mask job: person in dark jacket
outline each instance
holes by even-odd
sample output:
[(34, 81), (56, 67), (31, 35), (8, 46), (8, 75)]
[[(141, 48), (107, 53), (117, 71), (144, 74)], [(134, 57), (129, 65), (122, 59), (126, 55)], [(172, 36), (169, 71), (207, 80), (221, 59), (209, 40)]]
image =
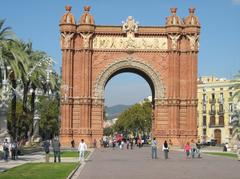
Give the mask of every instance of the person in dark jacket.
[(49, 161), (49, 155), (50, 149), (49, 151), (50, 144), (49, 140), (45, 140), (47, 141), (44, 141), (43, 145), (45, 153), (45, 162), (48, 163)]
[(56, 138), (55, 138), (52, 143), (53, 150), (54, 154), (54, 162), (56, 162), (56, 158), (58, 158), (58, 162), (61, 162), (60, 151), (60, 145), (61, 147), (59, 140)]

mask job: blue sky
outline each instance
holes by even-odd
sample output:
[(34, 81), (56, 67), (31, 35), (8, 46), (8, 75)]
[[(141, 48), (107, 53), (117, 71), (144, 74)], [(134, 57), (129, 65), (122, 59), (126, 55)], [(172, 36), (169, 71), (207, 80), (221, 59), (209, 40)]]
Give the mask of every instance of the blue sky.
[[(165, 19), (170, 13), (168, 8), (175, 7), (179, 8), (177, 14), (182, 18), (188, 16), (188, 9), (191, 5), (196, 8), (196, 14), (199, 18), (202, 26), (201, 32), (198, 71), (198, 75), (215, 75), (219, 77), (223, 77), (232, 78), (240, 68), (240, 0), (147, 0), (62, 0), (40, 0), (36, 1), (30, 0), (3, 0), (1, 4), (0, 19), (6, 19), (6, 25), (11, 27), (18, 37), (26, 41), (31, 40), (35, 49), (46, 51), (57, 63), (54, 67), (59, 71), (61, 64), (61, 53), (59, 43), (59, 29), (58, 25), (61, 17), (65, 12), (64, 5), (72, 5), (72, 11), (77, 21), (81, 15), (83, 6), (88, 5), (92, 6), (91, 12), (94, 16), (96, 24), (116, 25), (120, 25), (123, 20), (126, 20), (127, 16), (132, 15), (142, 25), (165, 25)], [(150, 94), (150, 89), (146, 81), (137, 75), (121, 74), (109, 81), (106, 87), (106, 105), (121, 104), (132, 104)]]

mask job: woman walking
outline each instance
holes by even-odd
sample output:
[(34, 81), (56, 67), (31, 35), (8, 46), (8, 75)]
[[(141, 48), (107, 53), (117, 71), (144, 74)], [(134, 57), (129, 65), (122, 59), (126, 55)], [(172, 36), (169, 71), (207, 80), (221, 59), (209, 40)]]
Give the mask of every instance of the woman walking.
[(190, 152), (191, 148), (189, 144), (189, 142), (187, 142), (184, 148), (184, 150), (186, 153), (186, 159), (190, 158)]
[(167, 159), (168, 159), (168, 155), (169, 149), (167, 141), (165, 139), (164, 145), (163, 143), (162, 151), (164, 151), (164, 158)]

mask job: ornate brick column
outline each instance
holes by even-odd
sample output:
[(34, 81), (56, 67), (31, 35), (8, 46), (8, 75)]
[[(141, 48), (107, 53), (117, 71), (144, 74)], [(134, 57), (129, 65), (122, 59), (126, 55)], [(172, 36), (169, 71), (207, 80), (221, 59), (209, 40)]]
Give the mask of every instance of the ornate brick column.
[(91, 84), (92, 78), (92, 37), (94, 33), (94, 29), (95, 27), (94, 23), (93, 16), (89, 14), (90, 6), (85, 6), (83, 14), (80, 18), (79, 24), (77, 28), (78, 37), (78, 41), (76, 41), (75, 48), (76, 53), (74, 59), (75, 61), (74, 72), (75, 70), (74, 77), (75, 82), (73, 88), (74, 94), (73, 92), (74, 97), (73, 118), (73, 124), (74, 122), (73, 131), (73, 137), (79, 142), (83, 137), (87, 144), (91, 144), (91, 133), (92, 135), (91, 126), (91, 116), (92, 100), (91, 95), (92, 88)]
[(71, 72), (73, 69), (73, 52), (74, 54), (73, 45), (73, 39), (75, 35), (76, 31), (76, 27), (74, 17), (70, 12), (71, 10), (71, 6), (66, 6), (66, 11), (67, 11), (62, 18), (60, 24), (61, 39), (62, 59), (62, 79), (61, 94), (63, 94), (61, 98), (61, 128), (60, 132), (61, 134), (61, 140), (63, 144), (70, 142), (72, 137), (72, 106), (73, 84), (73, 77)]
[(188, 86), (188, 93), (186, 97), (187, 101), (187, 123), (186, 127), (187, 127), (188, 138), (196, 139), (197, 135), (197, 59), (199, 45), (199, 41), (200, 25), (198, 19), (194, 14), (195, 9), (193, 8), (189, 8), (189, 16), (184, 19), (185, 26), (186, 40), (186, 44), (185, 48), (187, 56), (187, 61), (186, 66), (188, 69), (192, 69), (187, 72), (188, 73), (188, 80), (186, 85)]

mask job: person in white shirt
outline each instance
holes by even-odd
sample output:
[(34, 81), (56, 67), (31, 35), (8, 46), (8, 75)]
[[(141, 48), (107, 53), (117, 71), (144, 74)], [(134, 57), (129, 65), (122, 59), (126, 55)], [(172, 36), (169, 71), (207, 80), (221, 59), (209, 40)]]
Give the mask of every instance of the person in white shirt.
[(80, 163), (82, 161), (84, 161), (84, 154), (87, 149), (87, 145), (85, 144), (84, 139), (81, 139), (81, 143), (80, 141), (78, 149), (79, 151), (79, 159)]

